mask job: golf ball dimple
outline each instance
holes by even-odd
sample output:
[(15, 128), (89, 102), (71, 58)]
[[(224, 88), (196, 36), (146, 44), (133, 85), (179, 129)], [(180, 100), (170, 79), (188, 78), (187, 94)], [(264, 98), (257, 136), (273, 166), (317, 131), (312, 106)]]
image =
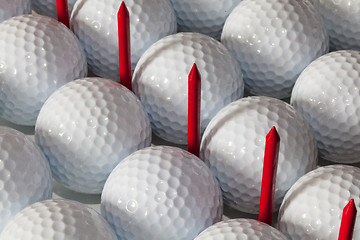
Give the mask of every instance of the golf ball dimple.
[(0, 240), (20, 240), (24, 239), (35, 240), (46, 240), (50, 239), (65, 240), (75, 240), (79, 239), (88, 240), (117, 240), (116, 236), (114, 232), (106, 221), (101, 215), (91, 208), (78, 202), (69, 200), (45, 200), (47, 201), (37, 202), (26, 208), (16, 215), (6, 226), (0, 236)]
[[(286, 195), (279, 211), (278, 224), (279, 230), (285, 234), (288, 238), (293, 240), (302, 239), (306, 236), (306, 239), (337, 239), (339, 234), (339, 228), (341, 223), (342, 211), (350, 199), (354, 199), (356, 207), (359, 209), (360, 186), (360, 169), (356, 167), (343, 165), (332, 165), (321, 167), (308, 173), (297, 181), (290, 189)], [(357, 215), (354, 228), (353, 239), (359, 239), (360, 233), (360, 217)]]
[(201, 132), (203, 132), (211, 118), (223, 107), (233, 101), (242, 97), (244, 85), (241, 71), (235, 59), (222, 44), (214, 39), (202, 34), (196, 33), (178, 33), (161, 39), (149, 48), (140, 59), (134, 72), (133, 81), (133, 88), (135, 93), (139, 97), (148, 113), (153, 131), (157, 135), (165, 140), (179, 144), (186, 144), (187, 139), (188, 93), (188, 75), (195, 62), (201, 75)]
[(288, 104), (280, 100), (263, 96), (259, 97), (254, 96), (238, 100), (225, 107), (212, 119), (205, 131), (202, 140), (200, 150), (200, 158), (204, 160), (218, 180), (223, 193), (224, 203), (231, 207), (244, 212), (257, 214), (259, 208), (265, 144), (266, 135), (274, 125), (277, 129), (280, 137), (280, 142), (275, 191), (274, 210), (278, 209), (287, 190), (303, 175), (315, 168), (317, 161), (317, 148), (315, 139), (310, 127), (301, 114)]
[(180, 32), (197, 32), (205, 34), (216, 39), (220, 39), (222, 29), (226, 19), (230, 13), (233, 9), (241, 0), (221, 0), (223, 1), (215, 0), (170, 0), (174, 8), (175, 13), (177, 18), (178, 30)]
[(101, 199), (101, 213), (115, 230), (119, 239), (192, 239), (209, 226), (221, 220), (222, 214), (222, 202), (221, 191), (215, 178), (207, 167), (200, 159), (186, 151), (175, 147), (159, 146), (142, 149), (134, 153), (121, 162), (111, 173), (105, 184)]
[[(57, 19), (57, 11), (56, 0), (31, 0), (32, 2), (32, 6), (36, 13), (54, 18), (55, 19)], [(67, 0), (68, 4), (68, 10), (69, 14), (71, 13), (76, 0)]]
[(309, 0), (318, 10), (323, 17), (330, 39), (330, 45), (331, 49), (336, 50), (360, 50), (360, 1), (356, 0), (329, 0), (325, 1), (321, 0)]
[(29, 14), (31, 13), (31, 0), (4, 0), (0, 1), (0, 23), (5, 20), (18, 15)]
[(44, 152), (49, 161), (55, 179), (66, 187), (78, 192), (87, 193), (101, 193), (104, 184), (109, 174), (120, 161), (136, 150), (149, 146), (151, 142), (151, 130), (149, 120), (143, 106), (133, 93), (118, 83), (107, 79), (97, 78), (86, 78), (73, 81), (65, 85), (49, 97), (40, 112), (35, 128), (35, 140)]
[(252, 94), (257, 95), (264, 95), (279, 98), (285, 98), (290, 96), (294, 84), (301, 71), (312, 61), (318, 57), (328, 52), (329, 46), (329, 40), (325, 25), (319, 12), (306, 0), (243, 0), (231, 13), (227, 19), (224, 26), (221, 38), (222, 43), (233, 53), (239, 64), (244, 75), (245, 88)]
[[(119, 82), (119, 66), (117, 13), (121, 4), (122, 0), (111, 0), (107, 1), (99, 0), (78, 0), (75, 5), (71, 17), (71, 28), (77, 36), (85, 50), (90, 70), (96, 75), (114, 80)], [(176, 32), (177, 27), (175, 14), (169, 0), (125, 0), (126, 5), (129, 12), (130, 18), (131, 64), (133, 70), (140, 57), (148, 47), (161, 38)]]
[(38, 201), (50, 199), (52, 195), (52, 177), (49, 164), (45, 157), (37, 145), (22, 133), (16, 130), (4, 126), (0, 126), (0, 233), (4, 227), (14, 216), (24, 208)]
[(275, 240), (285, 240), (287, 239), (281, 232), (274, 228), (266, 224), (256, 220), (250, 219), (238, 218), (240, 219), (231, 219), (224, 221), (219, 222), (209, 227), (199, 234), (194, 240), (245, 240), (249, 239), (254, 240), (266, 240), (270, 239)]
[(317, 59), (308, 66), (300, 75), (294, 87), (291, 98), (291, 103), (308, 121), (314, 132), (318, 145), (320, 156), (331, 161), (343, 163), (352, 163), (360, 161), (359, 157), (360, 151), (360, 131), (359, 127), (360, 121), (360, 98), (359, 94), (360, 82), (360, 51), (345, 50), (343, 51), (332, 52)]
[(0, 96), (0, 115), (4, 118), (16, 124), (34, 126), (41, 107), (48, 97), (58, 88), (68, 82), (87, 75), (87, 65), (84, 52), (79, 42), (73, 33), (61, 23), (49, 17), (37, 15), (23, 15), (8, 19), (0, 24), (0, 85), (1, 89)]

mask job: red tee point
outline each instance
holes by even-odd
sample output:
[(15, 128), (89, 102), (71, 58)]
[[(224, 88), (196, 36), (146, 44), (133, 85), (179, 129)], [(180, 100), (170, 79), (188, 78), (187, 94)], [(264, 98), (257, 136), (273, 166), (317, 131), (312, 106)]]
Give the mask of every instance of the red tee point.
[(201, 77), (196, 64), (194, 64), (189, 74), (188, 79), (188, 151), (192, 153), (197, 156), (199, 156), (200, 142), (200, 120), (201, 98)]

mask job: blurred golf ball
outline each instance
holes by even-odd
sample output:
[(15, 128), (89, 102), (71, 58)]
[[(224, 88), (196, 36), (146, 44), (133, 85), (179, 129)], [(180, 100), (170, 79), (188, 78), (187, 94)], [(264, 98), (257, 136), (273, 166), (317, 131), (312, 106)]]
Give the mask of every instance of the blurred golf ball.
[[(57, 19), (57, 13), (56, 0), (31, 0), (32, 2), (32, 6), (36, 13), (43, 15), (44, 15)], [(68, 8), (69, 14), (71, 13), (76, 0), (67, 0), (68, 4)]]
[(205, 34), (219, 40), (221, 35), (222, 29), (226, 19), (230, 13), (233, 9), (241, 0), (221, 0), (223, 1), (215, 0), (170, 0), (174, 8), (175, 13), (177, 18), (178, 30), (180, 32), (197, 32)]
[(240, 219), (231, 219), (224, 221), (219, 222), (209, 227), (199, 234), (194, 240), (245, 240), (249, 239), (254, 240), (270, 240), (268, 239), (277, 240), (286, 240), (287, 238), (278, 230), (264, 223), (251, 219), (238, 218)]
[(360, 121), (360, 97), (359, 93), (360, 83), (360, 52), (348, 50), (344, 51), (331, 52), (317, 59), (308, 66), (300, 75), (294, 87), (291, 98), (291, 103), (308, 121), (314, 132), (318, 145), (320, 156), (331, 161), (345, 163), (352, 163), (360, 161), (360, 131), (359, 127)]
[(44, 152), (49, 161), (55, 179), (66, 187), (78, 192), (87, 193), (101, 193), (104, 184), (109, 174), (120, 161), (136, 150), (149, 146), (151, 141), (151, 133), (150, 124), (146, 113), (140, 102), (134, 94), (120, 84), (107, 79), (95, 78), (83, 78), (69, 83), (56, 91), (46, 102), (40, 112), (35, 129), (35, 140)]
[(117, 240), (116, 235), (109, 225), (101, 215), (91, 208), (85, 205), (75, 201), (65, 200), (45, 200), (47, 201), (38, 202), (24, 209), (13, 218), (4, 229), (0, 236), (0, 240), (18, 240), (29, 239), (46, 240), (50, 239), (65, 240), (76, 240), (80, 239), (89, 240)]
[[(117, 20), (117, 14), (122, 0), (110, 0), (106, 1), (100, 0), (78, 0), (75, 5), (71, 17), (71, 28), (79, 39), (85, 50), (89, 67), (93, 73), (99, 76), (119, 81), (118, 29)], [(133, 69), (141, 56), (149, 46), (161, 38), (168, 35), (176, 32), (176, 18), (173, 9), (169, 0), (125, 0), (130, 16), (131, 65)]]
[[(279, 230), (285, 234), (290, 239), (303, 239), (305, 235), (307, 239), (337, 239), (339, 234), (339, 230), (341, 222), (342, 212), (349, 200), (353, 198), (358, 209), (359, 209), (360, 186), (360, 169), (356, 167), (343, 165), (329, 165), (331, 166), (321, 167), (307, 174), (298, 180), (290, 189), (286, 195), (280, 208), (278, 224)], [(357, 214), (353, 236), (353, 239), (359, 239), (360, 235), (360, 216)]]
[(52, 194), (52, 177), (49, 164), (45, 157), (37, 145), (22, 133), (16, 130), (4, 126), (0, 126), (0, 233), (4, 227), (16, 214), (24, 208), (33, 203), (51, 198)]
[(312, 61), (318, 57), (328, 52), (329, 45), (329, 41), (326, 29), (321, 16), (317, 10), (306, 0), (243, 0), (231, 13), (227, 19), (224, 26), (221, 38), (222, 43), (232, 52), (240, 65), (244, 77), (245, 87), (251, 94), (258, 95), (264, 95), (279, 98), (285, 98), (290, 96), (292, 88), (297, 78), (303, 69)]
[(159, 146), (142, 149), (134, 153), (121, 162), (112, 172), (105, 184), (101, 199), (101, 213), (115, 230), (119, 239), (192, 239), (209, 226), (221, 220), (222, 214), (222, 202), (221, 191), (215, 178), (207, 167), (200, 159), (186, 151), (175, 147)]
[(3, 0), (1, 1), (0, 2), (0, 23), (5, 20), (7, 19), (18, 15), (29, 14), (31, 13), (31, 0)]
[(356, 0), (309, 0), (318, 10), (323, 17), (330, 39), (330, 47), (334, 50), (346, 50), (344, 49), (360, 50), (360, 1)]
[(277, 129), (280, 137), (280, 145), (275, 189), (274, 212), (278, 209), (287, 190), (303, 175), (315, 168), (317, 161), (317, 150), (315, 138), (308, 124), (301, 114), (288, 104), (278, 99), (261, 96), (262, 97), (247, 97), (234, 102), (222, 109), (211, 121), (205, 131), (202, 139), (200, 151), (200, 158), (204, 160), (218, 180), (224, 197), (224, 203), (231, 207), (244, 212), (253, 213), (258, 213), (259, 207), (266, 135), (274, 125)]
[(58, 88), (68, 82), (87, 75), (87, 65), (84, 52), (79, 42), (73, 33), (61, 23), (49, 17), (37, 15), (23, 15), (8, 19), (0, 24), (0, 85), (1, 89), (0, 96), (0, 115), (4, 118), (16, 124), (34, 126), (41, 107), (48, 97)]
[(133, 81), (133, 87), (134, 91), (144, 105), (149, 116), (152, 128), (154, 133), (165, 140), (179, 144), (186, 144), (187, 140), (188, 92), (188, 75), (195, 62), (201, 75), (201, 131), (203, 132), (212, 117), (223, 107), (233, 101), (242, 97), (244, 85), (242, 78), (242, 74), (236, 61), (224, 46), (219, 42), (207, 36), (197, 33), (178, 33), (161, 39), (149, 48), (140, 59), (134, 72)]

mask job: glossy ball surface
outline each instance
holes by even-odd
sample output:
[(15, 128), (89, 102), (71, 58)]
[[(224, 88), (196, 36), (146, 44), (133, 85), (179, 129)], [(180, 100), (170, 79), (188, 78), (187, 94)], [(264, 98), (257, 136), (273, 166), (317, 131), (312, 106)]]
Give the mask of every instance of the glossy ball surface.
[(360, 98), (359, 94), (360, 82), (360, 51), (342, 51), (332, 52), (321, 57), (310, 64), (302, 73), (299, 77), (294, 87), (291, 98), (291, 103), (299, 112), (303, 114), (311, 126), (317, 140), (320, 156), (331, 161), (345, 163), (350, 163), (359, 162), (360, 146), (360, 131), (359, 127), (360, 121)]
[(31, 0), (3, 0), (1, 1), (0, 2), (0, 23), (5, 20), (18, 15), (26, 14), (30, 14), (31, 12)]
[[(79, 39), (85, 51), (90, 70), (95, 74), (102, 77), (109, 78), (115, 81), (119, 81), (119, 66), (117, 20), (117, 14), (122, 0), (110, 0), (106, 1), (100, 0), (78, 0), (75, 5), (71, 17), (71, 28)], [(173, 9), (169, 0), (124, 0), (129, 12), (130, 18), (131, 64), (133, 70), (140, 57), (148, 47), (161, 38), (176, 32), (176, 18)]]
[(278, 164), (275, 191), (274, 212), (278, 209), (287, 190), (303, 175), (315, 168), (317, 161), (317, 150), (315, 138), (308, 124), (301, 114), (288, 104), (280, 100), (263, 96), (261, 97), (247, 97), (234, 102), (225, 107), (212, 119), (204, 133), (201, 144), (200, 156), (210, 168), (219, 182), (223, 193), (224, 203), (231, 207), (244, 212), (253, 213), (258, 213), (260, 198), (266, 135), (274, 125), (277, 129), (280, 137), (280, 142)]
[(49, 96), (58, 88), (68, 82), (87, 75), (87, 65), (84, 52), (79, 42), (73, 33), (61, 23), (49, 17), (37, 15), (22, 15), (6, 20), (0, 24), (0, 80), (1, 84), (0, 103), (0, 114), (3, 118), (20, 125), (27, 125), (34, 126), (41, 107)]
[(219, 222), (211, 226), (199, 234), (194, 240), (272, 240), (285, 240), (287, 239), (281, 232), (274, 228), (264, 223), (260, 222), (256, 220), (250, 219), (238, 218), (240, 219), (232, 219), (224, 221)]
[(50, 199), (52, 195), (52, 177), (49, 164), (44, 155), (36, 144), (19, 131), (6, 127), (0, 126), (0, 233), (4, 227), (16, 214), (24, 208), (38, 201)]
[[(32, 6), (36, 13), (54, 18), (55, 19), (57, 19), (57, 13), (56, 0), (31, 0), (32, 2)], [(71, 14), (73, 7), (76, 1), (77, 0), (67, 0), (68, 2), (68, 8), (69, 14)]]
[(151, 133), (150, 124), (146, 113), (140, 102), (134, 94), (120, 84), (107, 79), (95, 78), (83, 78), (69, 83), (56, 91), (46, 102), (40, 112), (35, 128), (35, 140), (44, 152), (49, 161), (55, 179), (66, 187), (78, 192), (89, 193), (101, 193), (104, 184), (109, 174), (120, 161), (136, 150), (149, 146), (151, 141)]
[(179, 33), (161, 39), (149, 48), (140, 59), (134, 72), (133, 81), (133, 87), (134, 91), (144, 105), (149, 116), (153, 132), (160, 137), (168, 141), (180, 144), (186, 144), (187, 140), (188, 94), (188, 76), (194, 63), (196, 63), (201, 76), (201, 132), (203, 132), (212, 117), (223, 107), (233, 101), (242, 97), (244, 86), (240, 69), (235, 59), (223, 45), (214, 39), (202, 34), (196, 33)]
[(24, 239), (33, 240), (46, 240), (50, 239), (65, 240), (76, 240), (80, 239), (89, 240), (117, 240), (116, 235), (109, 225), (101, 215), (91, 208), (85, 205), (75, 201), (65, 200), (48, 200), (46, 201), (38, 202), (24, 209), (14, 217), (4, 229), (0, 236), (0, 240), (20, 240)]
[(245, 88), (252, 94), (269, 96), (279, 98), (285, 98), (290, 96), (292, 88), (297, 78), (303, 69), (315, 59), (328, 52), (329, 42), (327, 31), (321, 16), (315, 8), (306, 0), (243, 0), (232, 12), (227, 19), (224, 26), (221, 38), (222, 43), (233, 53), (239, 64), (244, 75)]
[(170, 0), (174, 8), (177, 19), (178, 28), (178, 32), (198, 32), (207, 35), (216, 39), (220, 39), (223, 26), (227, 17), (233, 9), (241, 0), (221, 0), (223, 1), (215, 0)]
[(221, 191), (215, 178), (207, 167), (200, 159), (186, 151), (175, 147), (159, 146), (142, 149), (136, 152), (125, 159), (112, 171), (104, 187), (101, 200), (101, 213), (115, 230), (119, 239), (135, 239), (139, 240), (146, 239), (192, 239), (209, 226), (221, 220), (222, 214), (222, 202)]
[(360, 1), (356, 0), (309, 0), (318, 10), (322, 16), (324, 20), (330, 39), (330, 47), (334, 50), (346, 50), (344, 49), (360, 50)]
[[(307, 239), (338, 239), (339, 231), (343, 209), (352, 197), (358, 210), (359, 208), (360, 186), (360, 169), (356, 167), (343, 165), (329, 165), (331, 166), (321, 167), (307, 174), (298, 180), (290, 189), (286, 195), (280, 209), (279, 213), (278, 228), (282, 232), (290, 239), (298, 240), (303, 239), (305, 235)], [(359, 239), (360, 235), (360, 216), (357, 215), (354, 228), (353, 239)]]

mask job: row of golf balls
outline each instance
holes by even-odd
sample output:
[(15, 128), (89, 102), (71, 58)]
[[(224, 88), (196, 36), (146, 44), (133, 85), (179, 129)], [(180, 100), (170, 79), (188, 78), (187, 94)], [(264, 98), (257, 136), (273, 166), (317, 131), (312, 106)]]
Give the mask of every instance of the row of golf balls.
[[(289, 96), (296, 79), (298, 80), (292, 94), (292, 103), (305, 117), (312, 127), (319, 145), (320, 154), (323, 158), (337, 162), (350, 163), (358, 161), (359, 146), (357, 124), (359, 117), (358, 83), (359, 69), (359, 56), (357, 50), (332, 53), (316, 59), (327, 52), (329, 46), (327, 33), (320, 15), (308, 1), (280, 0), (270, 0), (264, 1), (246, 0), (239, 3), (225, 23), (222, 41), (225, 45), (207, 36), (195, 33), (180, 33), (161, 38), (176, 31), (176, 20), (170, 3), (166, 4), (150, 4), (150, 1), (129, 1), (128, 6), (131, 13), (132, 53), (134, 72), (133, 84), (134, 90), (144, 106), (150, 118), (151, 126), (155, 134), (166, 140), (179, 144), (185, 144), (187, 132), (187, 75), (193, 63), (196, 63), (202, 76), (201, 128), (203, 132), (209, 122), (222, 107), (242, 97), (244, 87), (252, 93), (284, 97)], [(112, 4), (94, 0), (78, 1), (72, 15), (72, 27), (77, 37), (62, 25), (46, 17), (29, 15), (12, 18), (0, 24), (0, 75), (3, 90), (0, 99), (0, 115), (6, 119), (21, 125), (34, 125), (41, 107), (50, 94), (67, 82), (87, 76), (87, 64), (96, 75), (118, 81), (118, 66), (117, 45), (116, 26), (116, 12), (121, 1), (116, 1)], [(261, 35), (255, 31), (265, 24), (265, 34)], [(242, 20), (245, 29), (241, 30), (236, 22)], [(249, 52), (253, 45), (256, 55)], [(265, 92), (255, 92), (262, 88)], [(246, 35), (242, 31), (251, 33)]]
[[(278, 224), (281, 233), (277, 230), (254, 220), (234, 219), (220, 222), (222, 215), (222, 195), (218, 182), (212, 172), (202, 160), (182, 149), (164, 146), (148, 147), (135, 152), (119, 163), (111, 173), (105, 184), (101, 199), (101, 215), (84, 205), (68, 200), (50, 200), (52, 191), (52, 180), (49, 164), (39, 147), (20, 132), (6, 127), (0, 127), (2, 165), (0, 182), (5, 188), (0, 192), (2, 197), (0, 212), (2, 217), (0, 239), (117, 239), (150, 239), (193, 239), (201, 232), (197, 239), (240, 239), (245, 236), (257, 239), (300, 239), (305, 236), (310, 239), (335, 239), (338, 234), (342, 210), (349, 198), (354, 198), (358, 206), (360, 169), (352, 166), (336, 165), (318, 168), (301, 177), (289, 190), (280, 208)], [(359, 224), (355, 224), (354, 239), (358, 238)]]

